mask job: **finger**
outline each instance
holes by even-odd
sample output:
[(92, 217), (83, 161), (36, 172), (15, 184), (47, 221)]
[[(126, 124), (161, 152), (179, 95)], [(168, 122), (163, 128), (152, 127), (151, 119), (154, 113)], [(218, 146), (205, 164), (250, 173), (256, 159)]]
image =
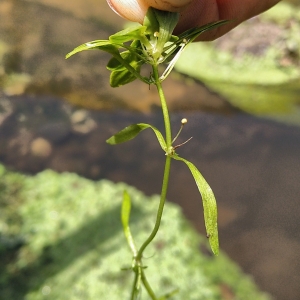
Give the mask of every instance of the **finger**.
[(160, 10), (174, 12), (179, 12), (183, 11), (183, 9), (189, 5), (193, 0), (142, 0), (150, 6)]
[(127, 19), (134, 22), (138, 22), (142, 24), (147, 10), (150, 6), (158, 9), (166, 11), (179, 12), (181, 11), (193, 1), (191, 0), (107, 0), (107, 2), (114, 12)]
[(134, 22), (143, 23), (144, 17), (149, 7), (149, 5), (143, 1), (141, 0), (107, 0), (107, 2), (113, 11), (122, 17), (126, 19)]
[(268, 9), (272, 6), (279, 2), (279, 0), (243, 0), (242, 5), (240, 0), (193, 0), (193, 2), (182, 12), (179, 24), (176, 28), (176, 33), (184, 31), (190, 28), (201, 26), (211, 22), (214, 22), (220, 20), (231, 20), (231, 22), (212, 31), (207, 32), (200, 36), (200, 40), (213, 40), (219, 37), (238, 25), (242, 22)]

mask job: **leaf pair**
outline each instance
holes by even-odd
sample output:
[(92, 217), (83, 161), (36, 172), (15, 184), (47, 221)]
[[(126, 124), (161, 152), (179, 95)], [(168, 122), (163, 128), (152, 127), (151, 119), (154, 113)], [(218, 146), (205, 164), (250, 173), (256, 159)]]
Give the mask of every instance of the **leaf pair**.
[[(219, 251), (218, 231), (217, 224), (217, 206), (214, 194), (211, 188), (195, 165), (174, 153), (175, 154), (169, 154), (173, 159), (184, 162), (188, 167), (195, 181), (202, 198), (204, 214), (204, 218), (207, 235), (212, 250), (215, 255), (218, 255)], [(154, 132), (162, 149), (167, 153), (167, 148), (166, 143), (162, 135), (158, 129), (148, 124), (141, 123), (128, 126), (107, 140), (107, 143), (114, 145), (122, 143), (131, 140), (135, 137), (142, 131), (150, 127)], [(137, 253), (135, 251), (133, 240), (131, 236), (128, 224), (130, 209), (128, 209), (130, 200), (128, 200), (128, 196), (124, 195), (122, 214), (122, 220), (126, 238), (133, 253)]]

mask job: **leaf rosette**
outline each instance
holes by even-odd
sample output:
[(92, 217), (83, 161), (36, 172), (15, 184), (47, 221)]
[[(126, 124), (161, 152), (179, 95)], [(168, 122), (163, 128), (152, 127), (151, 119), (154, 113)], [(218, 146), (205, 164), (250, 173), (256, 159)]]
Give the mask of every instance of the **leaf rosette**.
[(196, 39), (199, 35), (208, 30), (211, 30), (228, 22), (226, 21), (220, 21), (212, 23), (196, 28), (188, 30), (177, 36), (172, 34), (175, 27), (179, 19), (179, 13), (163, 11), (151, 8), (149, 8), (144, 19), (143, 25), (139, 24), (125, 29), (110, 36), (108, 40), (96, 40), (82, 44), (66, 55), (66, 59), (79, 52), (87, 50), (99, 50), (110, 53), (113, 56), (107, 65), (107, 69), (111, 71), (110, 80), (111, 87), (118, 87), (129, 83), (137, 79), (149, 84), (154, 83), (151, 74), (148, 78), (141, 74), (142, 66), (146, 64), (155, 65), (166, 63), (168, 64), (165, 70), (160, 77), (161, 82), (169, 75), (180, 55), (188, 45)]

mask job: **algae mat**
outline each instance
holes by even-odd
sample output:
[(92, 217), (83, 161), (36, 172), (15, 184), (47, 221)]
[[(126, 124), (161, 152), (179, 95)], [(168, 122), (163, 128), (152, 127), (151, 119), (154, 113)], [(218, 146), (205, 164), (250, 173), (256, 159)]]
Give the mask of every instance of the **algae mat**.
[[(131, 262), (131, 256), (123, 236), (120, 219), (120, 209), (122, 194), (125, 188), (133, 198), (133, 209), (131, 219), (132, 230), (137, 242), (143, 241), (152, 227), (158, 202), (158, 196), (147, 197), (134, 188), (121, 183), (115, 184), (106, 180), (94, 182), (70, 173), (59, 174), (52, 171), (45, 171), (32, 178), (6, 171), (2, 165), (0, 171), (1, 201), (3, 217), (1, 223), (1, 253), (4, 258), (0, 282), (3, 299), (10, 300), (25, 299), (29, 300), (50, 299), (128, 299), (132, 279), (130, 271), (121, 271), (121, 267), (128, 267)], [(264, 300), (269, 298), (258, 290), (251, 279), (243, 274), (238, 267), (222, 254), (216, 258), (211, 256), (208, 250), (206, 239), (196, 234), (184, 218), (178, 206), (167, 203), (161, 229), (153, 244), (145, 253), (145, 262), (148, 266), (146, 271), (153, 288), (161, 294), (178, 288), (179, 292), (171, 299), (208, 299), (233, 299)], [(142, 299), (148, 299), (145, 292)]]

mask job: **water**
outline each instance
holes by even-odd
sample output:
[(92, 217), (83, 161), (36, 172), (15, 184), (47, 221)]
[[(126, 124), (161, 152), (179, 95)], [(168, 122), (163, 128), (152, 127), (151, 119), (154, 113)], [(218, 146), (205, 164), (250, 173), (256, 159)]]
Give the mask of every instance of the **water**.
[[(114, 147), (105, 144), (105, 140), (112, 134), (131, 123), (148, 122), (160, 128), (163, 126), (155, 90), (136, 83), (120, 89), (110, 89), (108, 85), (108, 74), (105, 70), (106, 55), (90, 52), (68, 61), (64, 61), (64, 55), (79, 44), (94, 39), (107, 37), (112, 31), (109, 26), (109, 19), (115, 17), (99, 7), (97, 1), (76, 1), (72, 6), (44, 0), (46, 1), (1, 1), (0, 6), (0, 16), (2, 21), (0, 27), (0, 58), (3, 67), (0, 71), (3, 92), (0, 94), (1, 114), (0, 139), (0, 159), (7, 165), (23, 172), (35, 173), (46, 168), (51, 168), (60, 171), (72, 171), (93, 179), (106, 178), (116, 181), (124, 181), (137, 187), (148, 194), (160, 192), (164, 155), (158, 146), (152, 133), (147, 131), (130, 143)], [(298, 183), (300, 176), (299, 152), (300, 148), (300, 128), (275, 121), (252, 116), (236, 109), (225, 100), (198, 83), (177, 75), (165, 83), (172, 114), (173, 132), (179, 128), (181, 118), (185, 116), (189, 120), (178, 142), (182, 142), (193, 136), (190, 142), (178, 150), (179, 154), (197, 165), (212, 187), (218, 200), (221, 247), (249, 273), (253, 275), (261, 288), (272, 293), (276, 299), (296, 299), (300, 298), (299, 277), (300, 271), (299, 204), (300, 187)], [(174, 161), (172, 171), (168, 200), (181, 204), (186, 215), (200, 232), (204, 232), (201, 202), (194, 182), (186, 167)], [(98, 12), (106, 16), (103, 23), (95, 18)], [(73, 104), (85, 106), (84, 111)]]

